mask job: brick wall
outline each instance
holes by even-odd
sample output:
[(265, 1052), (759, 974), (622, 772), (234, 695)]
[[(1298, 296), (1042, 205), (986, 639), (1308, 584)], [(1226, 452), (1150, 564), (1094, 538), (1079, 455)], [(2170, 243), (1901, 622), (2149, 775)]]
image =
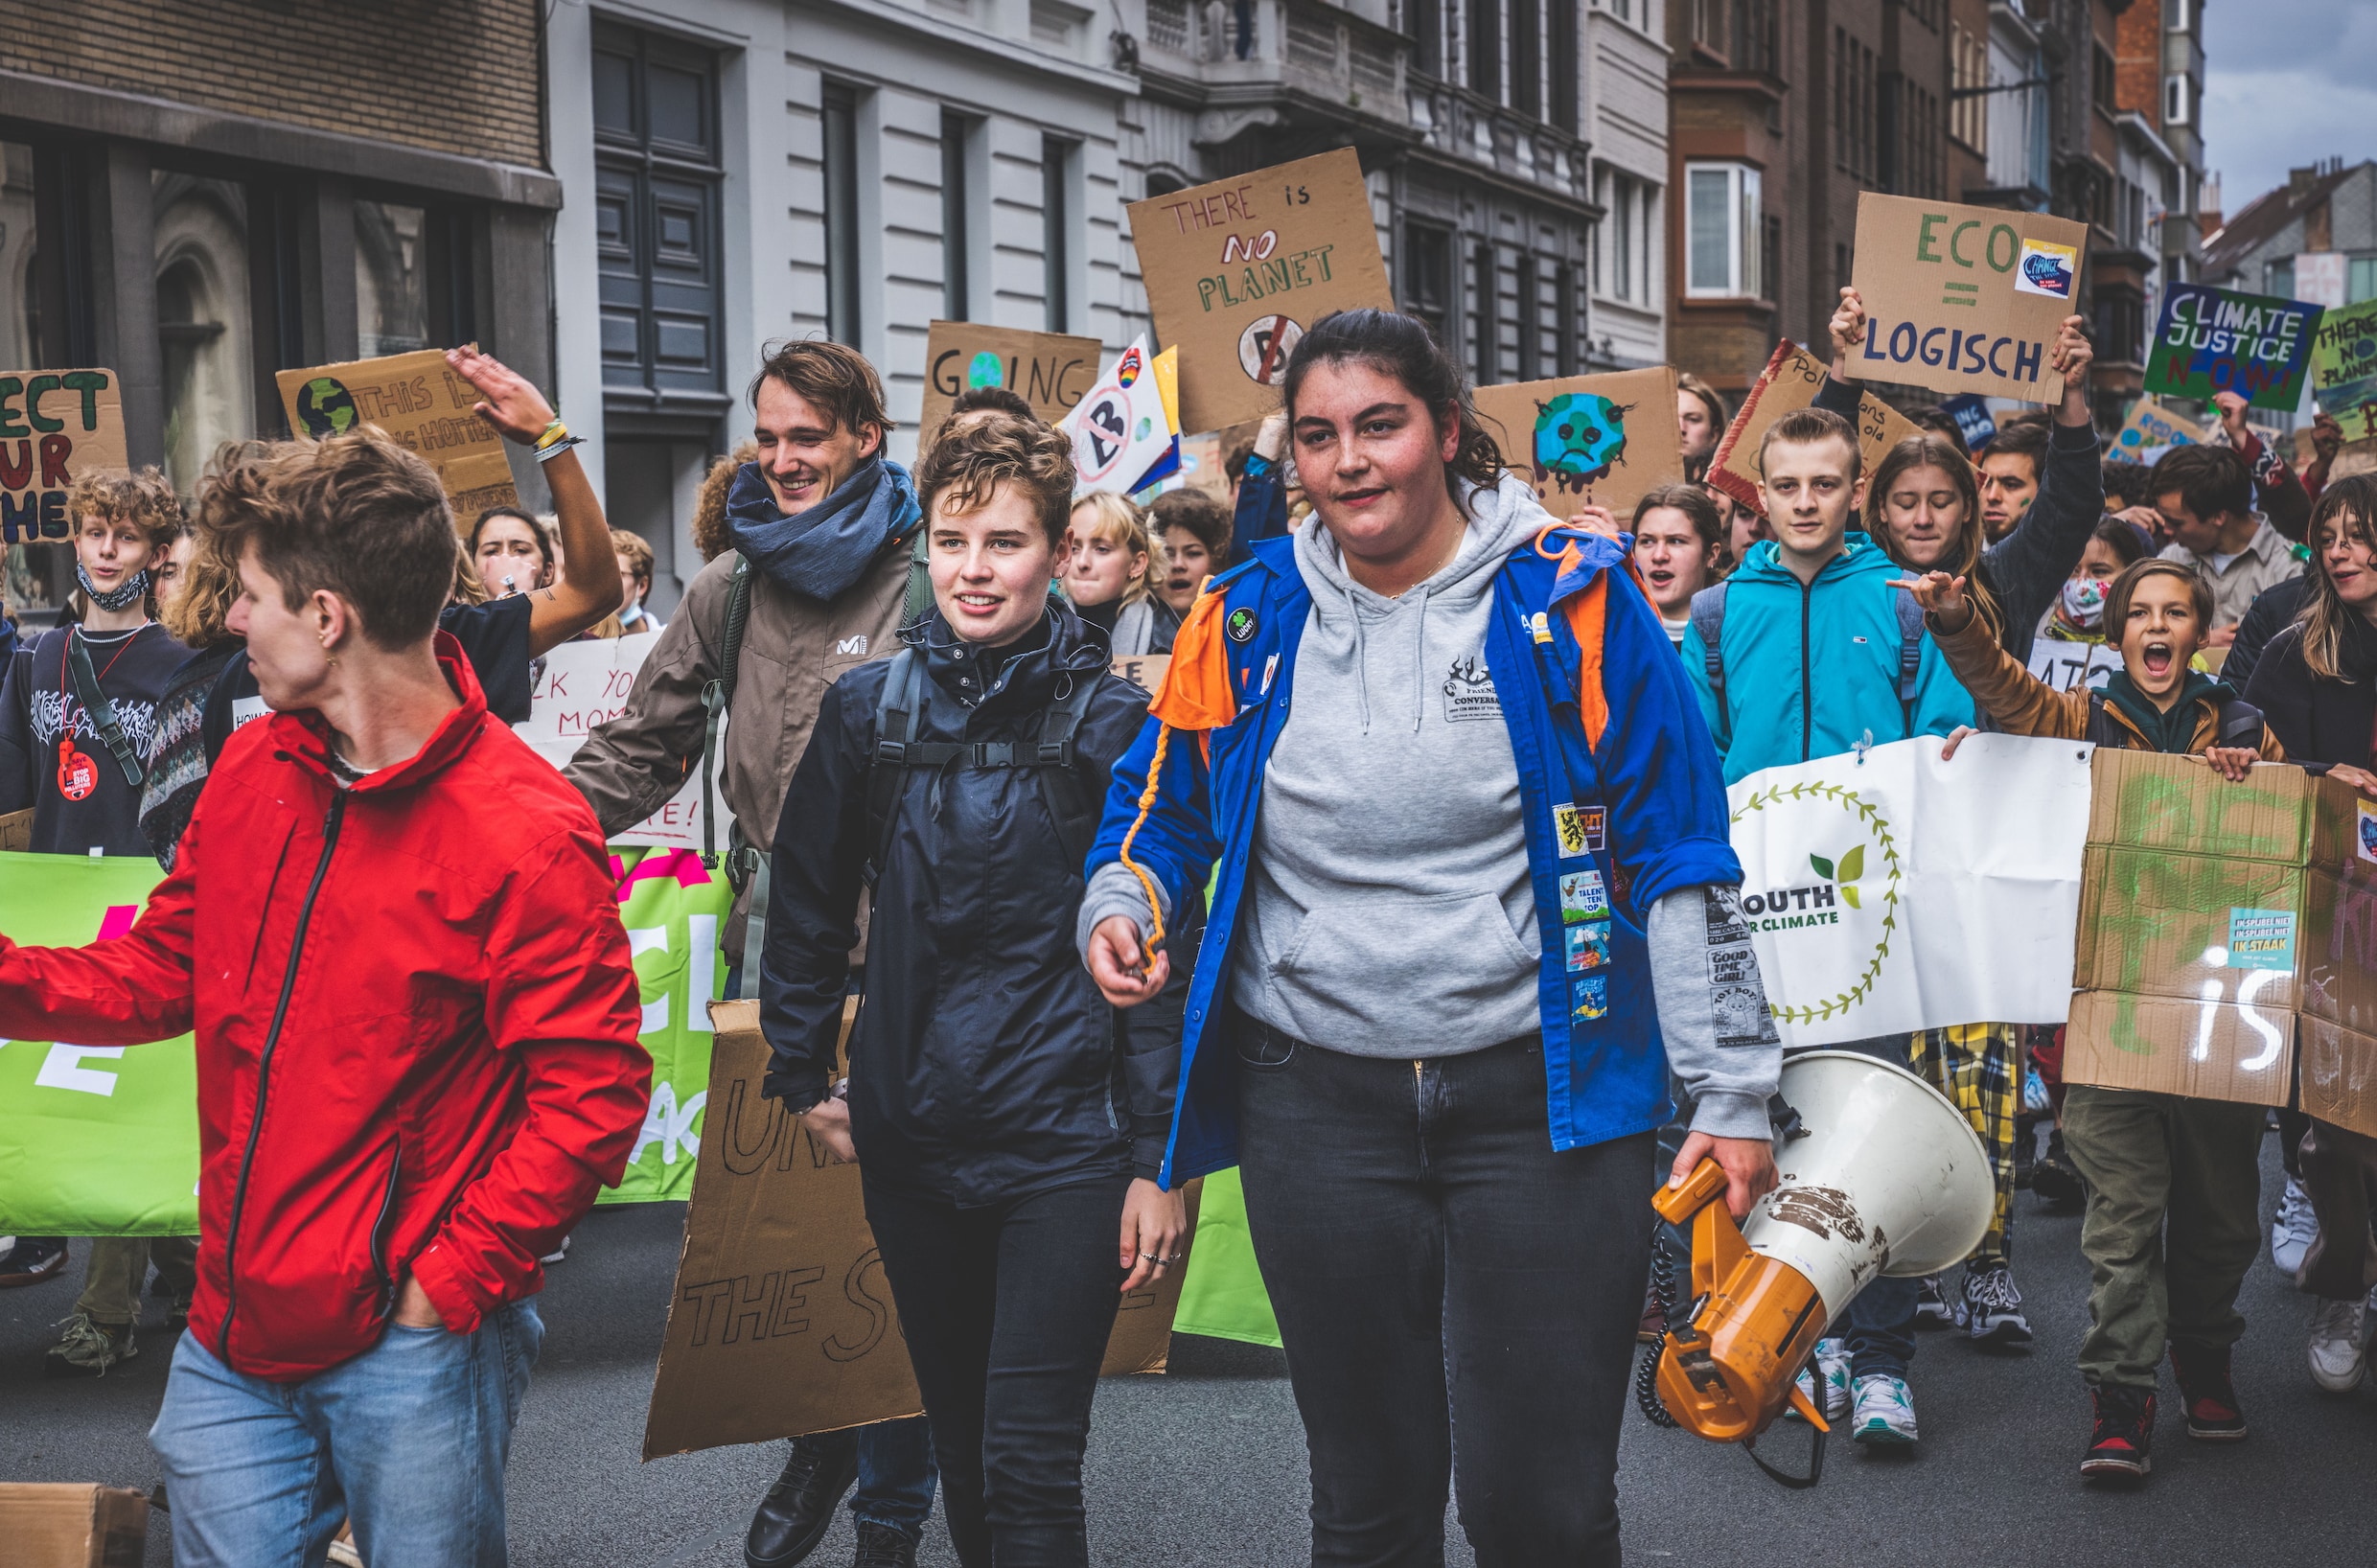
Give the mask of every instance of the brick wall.
[(541, 167), (537, 80), (536, 0), (76, 0), (68, 6), (0, 0), (0, 68), (413, 147)]
[(2116, 101), (2119, 110), (2138, 112), (2159, 132), (2162, 122), (2163, 39), (2162, 5), (2157, 0), (2137, 0), (2119, 15), (2116, 25), (2115, 66)]

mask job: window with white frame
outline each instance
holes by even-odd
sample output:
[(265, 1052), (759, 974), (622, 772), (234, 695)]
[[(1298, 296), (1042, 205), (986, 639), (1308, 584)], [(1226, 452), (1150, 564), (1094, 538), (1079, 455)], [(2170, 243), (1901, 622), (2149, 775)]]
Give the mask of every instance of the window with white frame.
[(2192, 32), (2195, 7), (2194, 0), (2170, 0), (2166, 15), (2168, 32), (2176, 33)]
[(2183, 126), (2192, 122), (2192, 104), (2191, 81), (2185, 74), (2174, 73), (2165, 78), (2164, 120), (2167, 125)]
[(1699, 297), (1764, 297), (1760, 270), (1762, 189), (1760, 170), (1745, 165), (1723, 163), (1690, 163), (1685, 172), (1687, 296)]

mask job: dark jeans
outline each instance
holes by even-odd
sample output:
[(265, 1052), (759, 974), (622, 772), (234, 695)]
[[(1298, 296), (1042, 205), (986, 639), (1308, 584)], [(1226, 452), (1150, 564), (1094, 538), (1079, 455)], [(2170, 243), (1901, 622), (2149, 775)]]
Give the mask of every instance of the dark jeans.
[[(1916, 1311), (1920, 1291), (1919, 1280), (1883, 1277), (1874, 1280), (1853, 1300), (1845, 1315), (1826, 1331), (1845, 1338), (1852, 1364), (1852, 1376), (1883, 1375), (1904, 1378), (1915, 1349)], [(1898, 1033), (1820, 1048), (1867, 1055), (1911, 1071), (1911, 1035)]]
[(920, 1541), (925, 1521), (930, 1515), (937, 1476), (928, 1423), (923, 1418), (909, 1418), (796, 1438), (793, 1446), (821, 1457), (821, 1467), (831, 1470), (841, 1462), (840, 1456), (856, 1450), (857, 1481), (849, 1505), (853, 1517), (894, 1529), (913, 1542)]
[(1480, 1568), (1619, 1563), (1616, 1462), (1651, 1229), (1652, 1132), (1558, 1153), (1551, 1148), (1541, 1043), (1533, 1037), (1464, 1055), (1417, 1061), (1357, 1057), (1297, 1042), (1238, 1015), (1240, 1153), (1250, 1233), (1281, 1330), (1311, 1460), (1313, 1563), (1337, 1568), (1440, 1568), (1448, 1477)]
[(2335, 1301), (2363, 1297), (2377, 1280), (2377, 1245), (2372, 1245), (2371, 1217), (2377, 1211), (2377, 1140), (2322, 1120), (2304, 1118), (2308, 1129), (2300, 1147), (2301, 1175), (2319, 1221), (2319, 1235), (2307, 1254), (2301, 1271), (2301, 1288), (2314, 1295)]
[(1119, 1303), (1118, 1243), (1127, 1176), (1099, 1177), (985, 1208), (965, 1209), (865, 1184), (866, 1212), (892, 1290), (940, 1467), (944, 1509), (958, 1559), (968, 1568), (1087, 1568), (1088, 1556), (1080, 1475), (1096, 1379)]

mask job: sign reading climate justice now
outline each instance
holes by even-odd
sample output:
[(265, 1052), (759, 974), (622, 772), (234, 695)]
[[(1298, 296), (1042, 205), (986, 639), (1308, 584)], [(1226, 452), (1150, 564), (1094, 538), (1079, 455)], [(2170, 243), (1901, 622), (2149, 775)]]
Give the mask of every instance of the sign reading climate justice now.
[(1359, 158), (1352, 149), (1342, 149), (1130, 204), (1129, 219), (1158, 341), (1180, 349), (1180, 426), (1188, 432), (1211, 431), (1270, 413), (1290, 354), (1305, 330), (1324, 314), (1355, 307), (1394, 308)]
[(87, 473), (127, 467), (120, 387), (113, 372), (102, 368), (54, 371), (29, 370), (0, 372), (0, 544), (70, 537), (67, 498), (74, 482)]
[(2089, 748), (2026, 737), (1969, 735), (1951, 761), (1941, 761), (1942, 741), (1928, 736), (1751, 774), (1729, 790), (1733, 845), (1743, 865), (1742, 910), (1784, 1046), (1791, 1049), (1979, 1021), (2061, 1023), (2067, 1015), (2090, 796)]
[(2289, 410), (2297, 408), (2321, 308), (2290, 300), (2235, 292), (2197, 284), (2170, 284), (2146, 369), (2144, 388), (2148, 395), (2208, 402), (2215, 392), (2232, 391), (2245, 396), (2252, 406)]
[(473, 411), (481, 397), (471, 383), (451, 371), (442, 351), (425, 350), (407, 354), (278, 373), (276, 379), (292, 433), (319, 440), (370, 423), (431, 464), (448, 496), (459, 530), (467, 532), (477, 516), (492, 507), (519, 505), (500, 433)]
[(1859, 196), (1853, 273), (1869, 318), (1865, 340), (1853, 364), (1858, 377), (2049, 404), (2061, 401), (2065, 382), (2049, 361), (2049, 348), (2064, 319), (2076, 311), (2076, 290), (2087, 243), (2087, 225), (2043, 215), (1867, 194)]

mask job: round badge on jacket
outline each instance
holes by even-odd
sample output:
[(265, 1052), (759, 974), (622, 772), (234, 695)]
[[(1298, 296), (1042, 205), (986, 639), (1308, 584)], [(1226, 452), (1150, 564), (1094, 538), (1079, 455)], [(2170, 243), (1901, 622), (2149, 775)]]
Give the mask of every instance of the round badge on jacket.
[(1257, 617), (1250, 609), (1242, 606), (1231, 611), (1225, 622), (1225, 633), (1232, 641), (1242, 644), (1248, 642), (1254, 634), (1257, 627)]
[(89, 796), (97, 786), (97, 768), (90, 754), (75, 750), (71, 738), (61, 738), (59, 742), (59, 762), (58, 772), (58, 782), (61, 795), (69, 800), (80, 801)]

